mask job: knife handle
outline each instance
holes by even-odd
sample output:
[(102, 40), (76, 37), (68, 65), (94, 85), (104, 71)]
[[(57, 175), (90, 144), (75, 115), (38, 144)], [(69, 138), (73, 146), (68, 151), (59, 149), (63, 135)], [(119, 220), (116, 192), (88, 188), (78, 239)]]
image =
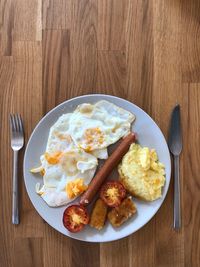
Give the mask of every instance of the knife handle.
[(180, 187), (179, 170), (179, 156), (174, 156), (174, 228), (175, 230), (179, 230), (181, 227), (181, 218), (180, 201)]

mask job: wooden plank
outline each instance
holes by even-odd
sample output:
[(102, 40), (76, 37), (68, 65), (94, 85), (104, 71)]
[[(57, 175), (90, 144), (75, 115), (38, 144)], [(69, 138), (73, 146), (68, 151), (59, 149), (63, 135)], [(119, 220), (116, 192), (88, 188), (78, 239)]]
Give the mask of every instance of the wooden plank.
[(14, 251), (15, 255), (13, 263), (14, 266), (27, 266), (32, 267), (39, 266), (43, 267), (43, 242), (42, 238), (16, 238), (14, 241)]
[(175, 1), (171, 0), (167, 1), (160, 1), (154, 0), (153, 2), (152, 0), (153, 8), (153, 12), (152, 16), (154, 20), (153, 26), (154, 30), (159, 31), (164, 36), (169, 35), (167, 36), (173, 35), (177, 35), (182, 34), (181, 27), (182, 22), (181, 11), (181, 7), (182, 1), (180, 0)]
[(40, 62), (41, 65), (42, 63), (42, 46), (40, 41), (14, 41), (12, 47), (12, 53), (15, 62), (18, 61), (18, 62), (20, 61), (24, 62), (27, 61), (36, 62)]
[(8, 114), (10, 113), (12, 104), (13, 85), (14, 69), (14, 65), (12, 57), (4, 57), (0, 59), (0, 82), (1, 86), (0, 95), (0, 118), (1, 122), (0, 137), (0, 145), (1, 149), (0, 160), (0, 182), (1, 186), (0, 199), (1, 221), (0, 228), (0, 261), (2, 266), (12, 266), (13, 252), (12, 250), (13, 246), (13, 232), (14, 228), (11, 223), (11, 198), (12, 192), (11, 181), (12, 183), (11, 175), (12, 165), (11, 150), (9, 147), (10, 142), (9, 127)]
[(182, 18), (182, 52), (183, 50), (182, 59), (182, 78), (184, 82), (199, 82), (200, 80), (200, 38), (199, 29), (200, 31), (199, 22), (199, 18), (200, 2), (198, 1), (189, 1), (186, 0), (182, 1), (182, 14), (181, 12)]
[(71, 266), (77, 267), (82, 266), (83, 266), (94, 267), (92, 266), (99, 267), (100, 265), (100, 257), (99, 244), (94, 243), (82, 242), (74, 240), (71, 242), (72, 246), (72, 259)]
[(45, 223), (45, 229), (43, 242), (44, 260), (44, 266), (46, 267), (50, 266), (57, 267), (72, 267), (72, 242), (70, 238), (66, 237), (55, 231), (55, 230)]
[[(181, 41), (180, 34), (181, 30), (180, 23), (180, 18), (181, 14), (180, 9), (180, 3), (177, 7), (174, 3), (158, 2), (154, 4), (154, 25), (157, 25), (154, 29), (154, 86), (152, 102), (152, 113), (153, 117), (158, 124), (167, 138), (170, 117), (172, 109), (178, 102), (181, 106), (182, 110), (187, 111), (187, 98), (184, 98), (181, 81)], [(183, 235), (184, 237), (183, 227), (180, 232), (176, 233), (173, 228), (173, 172), (172, 174), (172, 180), (166, 200), (157, 214), (156, 219), (156, 229), (155, 233), (156, 245), (156, 251), (155, 260), (157, 266), (184, 266), (184, 252)], [(180, 175), (183, 176), (183, 159), (181, 154)], [(163, 222), (163, 218), (165, 218), (165, 222)], [(163, 15), (160, 15), (161, 11)]]
[(69, 77), (70, 72), (69, 51), (69, 34), (68, 30), (47, 30), (43, 32), (43, 97), (43, 112), (45, 113), (51, 109), (57, 104), (65, 100), (66, 98), (66, 89), (70, 86), (68, 86), (70, 79), (70, 75)]
[(98, 0), (98, 49), (101, 50), (125, 50), (125, 42), (126, 22), (127, 10), (128, 6), (128, 4), (127, 6), (128, 0), (120, 1), (122, 0), (108, 0), (110, 1), (102, 0)]
[(185, 266), (200, 266), (200, 259), (199, 255), (200, 249), (200, 227), (199, 229), (200, 221), (200, 204), (199, 193), (200, 189), (199, 174), (199, 165), (198, 163), (200, 159), (199, 147), (200, 123), (199, 117), (200, 117), (200, 83), (191, 83), (189, 84), (184, 84), (184, 91), (188, 92), (188, 112), (187, 116), (182, 116), (185, 122), (187, 127), (184, 133), (185, 143), (184, 163), (183, 168), (184, 172), (183, 181), (183, 202), (184, 211), (183, 215), (184, 223), (184, 249), (185, 251), (184, 256), (185, 262)]
[(70, 96), (72, 96), (91, 93), (95, 92), (95, 88), (97, 79), (97, 9), (96, 0), (84, 0), (80, 1), (78, 0), (74, 0), (72, 7), (72, 16), (70, 36), (70, 63), (71, 75), (70, 88), (68, 88), (69, 93), (71, 92)]
[(43, 29), (68, 29), (70, 28), (71, 20), (71, 12), (72, 0), (44, 0), (43, 3), (43, 13), (42, 17)]
[(34, 0), (30, 1), (24, 0), (18, 0), (14, 1), (15, 6), (14, 9), (14, 22), (13, 39), (17, 41), (41, 41), (42, 39), (42, 1), (40, 0)]
[(129, 262), (131, 258), (129, 258), (130, 252), (129, 247), (128, 238), (126, 238), (119, 241), (110, 242), (103, 244), (101, 244), (100, 249), (100, 256), (101, 254), (100, 261), (100, 266), (103, 267), (103, 266), (108, 267), (108, 266), (111, 267), (119, 266), (124, 267), (133, 266), (129, 264), (131, 262)]
[[(173, 228), (173, 191), (174, 178), (173, 171), (173, 165), (172, 170), (171, 181), (169, 191), (163, 204), (156, 216), (156, 229), (155, 233), (156, 245), (156, 253), (155, 258), (156, 265), (161, 266), (184, 266), (184, 243), (183, 239), (184, 235), (184, 230), (183, 225), (179, 232), (176, 232)], [(182, 90), (182, 83), (174, 81), (168, 82), (163, 82), (162, 83), (160, 79), (160, 83), (155, 82), (156, 89), (155, 93), (155, 97), (159, 98), (153, 102), (153, 111), (154, 117), (156, 122), (158, 122), (161, 129), (167, 138), (171, 111), (178, 102), (181, 106), (181, 112), (182, 116), (187, 117), (187, 110), (188, 106), (186, 95), (188, 93)], [(184, 196), (183, 185), (182, 177), (184, 176), (183, 166), (185, 163), (186, 152), (184, 149), (180, 158), (181, 194), (182, 198)], [(185, 120), (183, 124), (183, 129), (188, 128)], [(184, 206), (181, 202), (182, 210), (184, 214)], [(183, 147), (185, 148), (185, 141), (184, 139)]]
[(114, 95), (126, 98), (126, 60), (125, 53), (122, 51), (98, 51), (98, 65), (97, 86), (97, 92), (101, 92), (100, 93), (104, 92), (108, 94)]
[(12, 32), (14, 24), (14, 9), (12, 0), (3, 0), (1, 1), (0, 2), (0, 56), (11, 56), (12, 52)]
[[(154, 79), (160, 81), (160, 82), (164, 81), (168, 82), (173, 81), (181, 81), (182, 78), (181, 73), (181, 38), (180, 34), (181, 28), (180, 20), (181, 14), (181, 10), (180, 6), (174, 10), (174, 6), (169, 3), (162, 1), (158, 2), (154, 4), (154, 12), (155, 16), (154, 19), (153, 24), (156, 25), (154, 29), (154, 60), (155, 64), (154, 75)], [(162, 11), (163, 16), (159, 15)]]
[(151, 103), (153, 82), (154, 60), (153, 53), (154, 49), (153, 40), (153, 9), (152, 2), (148, 1), (130, 1), (128, 3), (128, 13), (126, 23), (126, 51), (127, 73), (127, 79), (126, 83), (128, 99), (134, 103), (145, 109), (147, 112), (151, 112)]
[(155, 222), (156, 218), (154, 217), (151, 221), (140, 230), (130, 236), (128, 244), (129, 248), (129, 260), (126, 260), (129, 262), (129, 266), (142, 266), (140, 267), (147, 266), (152, 267), (156, 266), (156, 256), (155, 258), (156, 250), (155, 237), (156, 231)]
[[(15, 112), (19, 112), (22, 116), (24, 124), (25, 132), (25, 138), (26, 143), (34, 127), (38, 121), (42, 116), (42, 59), (41, 54), (42, 48), (41, 43), (28, 43), (24, 44), (24, 41), (20, 42), (15, 43), (14, 41), (14, 46), (16, 49), (13, 57), (15, 64), (14, 86), (13, 95), (13, 100), (12, 107)], [(20, 226), (16, 228), (14, 233), (15, 237), (43, 237), (43, 222), (34, 209), (27, 195), (26, 190), (24, 184), (22, 180), (23, 174), (22, 168), (23, 164), (23, 154), (24, 153), (20, 152), (19, 162), (19, 166), (22, 166), (19, 170), (19, 174), (21, 178), (20, 186), (21, 198), (21, 212), (20, 216), (21, 220)]]

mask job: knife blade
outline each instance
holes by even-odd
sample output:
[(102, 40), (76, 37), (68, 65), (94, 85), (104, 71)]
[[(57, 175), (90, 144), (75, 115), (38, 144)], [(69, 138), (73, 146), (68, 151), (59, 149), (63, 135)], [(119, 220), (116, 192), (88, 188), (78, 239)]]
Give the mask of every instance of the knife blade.
[(173, 110), (172, 112), (170, 129), (168, 142), (169, 148), (171, 152), (174, 156), (179, 156), (182, 150), (182, 137), (181, 126), (180, 109), (180, 105), (176, 105)]
[(178, 231), (181, 227), (181, 217), (180, 196), (180, 187), (179, 166), (179, 156), (182, 150), (182, 137), (181, 122), (180, 109), (180, 105), (176, 105), (172, 111), (170, 127), (169, 133), (168, 144), (171, 153), (172, 153), (174, 161), (174, 229)]

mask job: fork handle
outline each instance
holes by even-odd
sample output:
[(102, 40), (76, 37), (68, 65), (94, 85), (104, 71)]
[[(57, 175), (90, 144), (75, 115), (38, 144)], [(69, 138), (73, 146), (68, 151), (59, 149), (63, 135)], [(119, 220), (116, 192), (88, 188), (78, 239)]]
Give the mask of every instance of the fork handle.
[(14, 151), (13, 166), (13, 183), (12, 200), (12, 223), (16, 225), (19, 224), (19, 208), (18, 191), (18, 151)]
[(179, 230), (181, 227), (181, 217), (180, 200), (180, 187), (179, 170), (179, 156), (174, 156), (174, 228), (175, 230)]

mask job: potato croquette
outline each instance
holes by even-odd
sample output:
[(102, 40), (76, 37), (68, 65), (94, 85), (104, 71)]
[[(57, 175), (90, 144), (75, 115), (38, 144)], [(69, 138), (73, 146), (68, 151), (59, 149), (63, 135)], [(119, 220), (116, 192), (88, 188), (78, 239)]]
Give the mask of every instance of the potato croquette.
[(107, 212), (107, 207), (105, 203), (101, 199), (97, 199), (97, 200), (92, 211), (90, 222), (90, 226), (97, 229), (97, 230), (101, 230), (103, 227), (105, 223)]
[(117, 227), (121, 226), (121, 225), (135, 214), (137, 210), (136, 211), (136, 207), (131, 198), (132, 197), (129, 197), (124, 200), (123, 201), (120, 205), (120, 206), (114, 208), (109, 212), (108, 213), (108, 218), (113, 227)]

